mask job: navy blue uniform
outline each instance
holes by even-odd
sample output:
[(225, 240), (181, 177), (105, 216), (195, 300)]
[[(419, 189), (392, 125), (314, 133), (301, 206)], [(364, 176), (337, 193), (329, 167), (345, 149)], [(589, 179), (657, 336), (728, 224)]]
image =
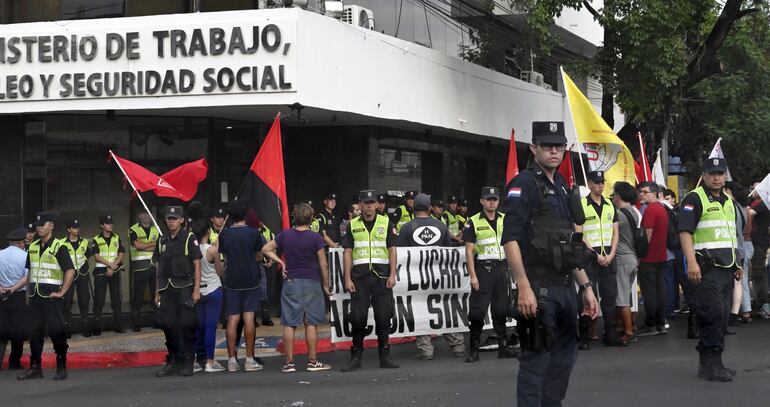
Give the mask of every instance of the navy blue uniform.
[[(504, 207), (505, 213), (502, 243), (517, 241), (520, 247), (525, 269), (533, 291), (537, 296), (542, 287), (546, 289), (547, 305), (544, 310), (545, 324), (553, 341), (551, 348), (536, 351), (524, 350), (519, 358), (520, 364), (517, 387), (517, 406), (560, 406), (566, 394), (570, 374), (575, 363), (577, 352), (576, 340), (577, 318), (577, 308), (575, 290), (571, 278), (553, 278), (558, 274), (553, 266), (545, 263), (543, 257), (538, 255), (531, 241), (531, 222), (540, 213), (541, 205), (548, 205), (550, 216), (572, 222), (568, 202), (568, 190), (565, 182), (558, 172), (554, 174), (554, 183), (550, 182), (540, 167), (534, 164), (511, 181), (507, 188), (508, 194)], [(539, 178), (546, 191), (541, 190), (535, 177)]]

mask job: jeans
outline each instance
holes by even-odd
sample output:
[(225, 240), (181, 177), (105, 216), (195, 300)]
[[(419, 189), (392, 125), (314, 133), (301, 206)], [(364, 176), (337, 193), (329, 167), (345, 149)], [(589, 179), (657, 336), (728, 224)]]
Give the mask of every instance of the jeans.
[(674, 264), (675, 260), (671, 260), (666, 262), (666, 266), (664, 270), (663, 276), (665, 288), (666, 296), (666, 317), (674, 314), (676, 295), (676, 288), (674, 270)]
[(197, 360), (214, 359), (216, 340), (216, 325), (218, 321), (222, 306), (223, 294), (223, 288), (219, 287), (214, 291), (202, 297), (200, 301), (196, 306), (197, 316), (197, 341), (196, 352)]
[(743, 271), (741, 280), (742, 292), (742, 300), (740, 310), (741, 313), (751, 312), (751, 299), (749, 285), (749, 276), (751, 268), (751, 259), (754, 254), (754, 248), (752, 242), (750, 241), (744, 241), (744, 250)]

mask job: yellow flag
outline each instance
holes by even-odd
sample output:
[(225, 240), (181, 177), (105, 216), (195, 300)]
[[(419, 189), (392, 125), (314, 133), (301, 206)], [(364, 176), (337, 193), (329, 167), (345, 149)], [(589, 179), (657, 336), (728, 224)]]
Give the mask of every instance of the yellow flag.
[(576, 130), (578, 141), (583, 144), (589, 163), (590, 171), (605, 171), (606, 186), (603, 195), (610, 196), (614, 182), (623, 181), (628, 182), (632, 185), (636, 185), (635, 179), (634, 162), (632, 155), (629, 150), (622, 141), (595, 110), (589, 101), (577, 87), (568, 75), (562, 69), (562, 74), (574, 126)]

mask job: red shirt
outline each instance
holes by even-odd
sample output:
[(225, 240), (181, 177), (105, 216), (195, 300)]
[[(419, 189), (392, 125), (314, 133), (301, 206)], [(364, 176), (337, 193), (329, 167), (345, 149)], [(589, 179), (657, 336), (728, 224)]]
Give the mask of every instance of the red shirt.
[(651, 263), (665, 262), (667, 258), (666, 250), (668, 229), (669, 218), (666, 210), (660, 202), (656, 201), (647, 206), (643, 214), (641, 223), (641, 227), (645, 229), (652, 229), (652, 235), (649, 243), (647, 256), (641, 259), (640, 262)]

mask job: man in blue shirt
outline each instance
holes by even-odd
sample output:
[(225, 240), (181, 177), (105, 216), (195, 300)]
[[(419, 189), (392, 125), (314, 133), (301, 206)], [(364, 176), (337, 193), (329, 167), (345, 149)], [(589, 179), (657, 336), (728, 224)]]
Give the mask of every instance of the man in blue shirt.
[(2, 362), (6, 351), (7, 343), (11, 341), (11, 350), (8, 367), (9, 370), (21, 370), (21, 359), (23, 348), (23, 344), (26, 334), (26, 297), (27, 271), (26, 264), (27, 254), (25, 248), (26, 228), (20, 228), (11, 232), (6, 236), (9, 246), (0, 252), (0, 369), (2, 369)]

